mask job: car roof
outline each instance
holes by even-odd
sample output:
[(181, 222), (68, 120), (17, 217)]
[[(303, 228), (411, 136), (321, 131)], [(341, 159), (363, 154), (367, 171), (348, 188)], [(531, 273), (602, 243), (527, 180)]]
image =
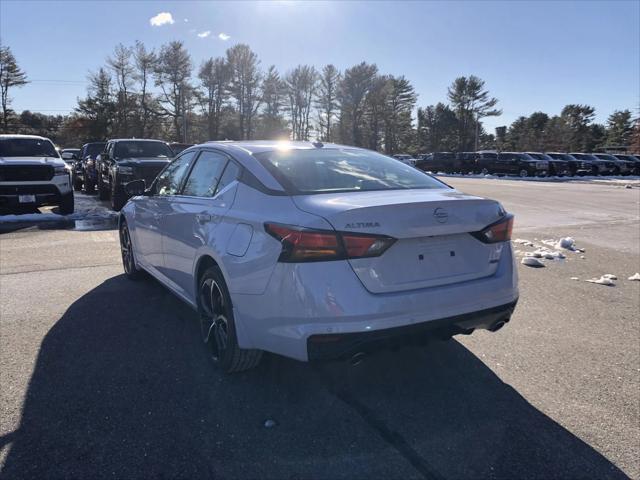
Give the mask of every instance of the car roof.
[(51, 140), (45, 137), (34, 135), (12, 134), (0, 134), (0, 139), (10, 139), (15, 138), (34, 139), (47, 140)]
[(251, 141), (212, 141), (197, 145), (195, 147), (214, 146), (222, 146), (239, 148), (251, 154), (271, 151), (284, 148), (301, 150), (304, 149), (329, 148), (343, 148), (358, 149), (360, 148), (350, 146), (328, 143), (304, 141), (253, 140)]
[[(153, 139), (133, 138), (118, 138), (114, 139), (109, 139), (108, 142), (132, 141), (151, 142), (156, 142), (165, 143), (166, 145), (167, 142), (163, 140)], [(101, 142), (94, 142), (97, 143), (103, 143)]]

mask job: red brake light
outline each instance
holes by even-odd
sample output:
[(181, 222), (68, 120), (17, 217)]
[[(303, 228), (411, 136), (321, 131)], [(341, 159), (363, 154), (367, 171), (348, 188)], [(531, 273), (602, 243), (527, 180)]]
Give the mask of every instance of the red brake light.
[(364, 236), (355, 234), (343, 233), (342, 236), (343, 241), (347, 254), (348, 258), (357, 258), (379, 256), (392, 245), (395, 239), (388, 237), (368, 235)]
[(304, 229), (299, 227), (265, 223), (265, 231), (282, 243), (282, 252), (279, 258), (279, 262), (301, 262), (339, 260), (353, 258), (358, 258), (379, 256), (394, 243), (395, 239), (389, 237), (373, 235), (363, 235), (323, 230)]
[(514, 220), (514, 215), (509, 214), (499, 221), (487, 227), (483, 230), (479, 232), (474, 232), (473, 235), (484, 243), (497, 243), (511, 240), (511, 238)]

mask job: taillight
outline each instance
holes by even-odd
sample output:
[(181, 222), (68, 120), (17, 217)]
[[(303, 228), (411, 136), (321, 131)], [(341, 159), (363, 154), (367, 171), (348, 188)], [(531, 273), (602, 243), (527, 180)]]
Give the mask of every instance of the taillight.
[(293, 226), (265, 223), (265, 231), (282, 243), (282, 251), (278, 261), (283, 262), (306, 262), (339, 260), (380, 256), (395, 242), (394, 238), (383, 236), (324, 230), (309, 229)]
[(480, 231), (481, 232), (473, 232), (472, 235), (484, 243), (495, 243), (509, 241), (511, 238), (513, 226), (514, 218), (513, 214), (507, 214), (504, 218)]

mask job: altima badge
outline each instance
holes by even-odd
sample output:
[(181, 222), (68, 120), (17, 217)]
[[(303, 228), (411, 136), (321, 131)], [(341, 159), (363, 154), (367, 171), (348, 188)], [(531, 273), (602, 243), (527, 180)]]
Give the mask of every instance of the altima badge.
[(448, 215), (447, 211), (443, 208), (439, 208), (434, 209), (433, 215), (436, 219), (438, 223), (446, 223), (448, 220)]

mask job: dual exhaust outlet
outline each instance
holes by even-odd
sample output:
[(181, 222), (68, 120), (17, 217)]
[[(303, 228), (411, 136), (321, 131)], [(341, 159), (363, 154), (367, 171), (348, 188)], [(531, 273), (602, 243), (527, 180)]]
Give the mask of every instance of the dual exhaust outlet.
[[(347, 361), (350, 366), (353, 367), (360, 365), (364, 361), (367, 356), (366, 352), (360, 351), (353, 354)], [(497, 321), (487, 329), (492, 332), (496, 332), (503, 328), (510, 319), (511, 318), (505, 318)], [(470, 331), (459, 332), (465, 334), (469, 334), (473, 332), (473, 329)]]

